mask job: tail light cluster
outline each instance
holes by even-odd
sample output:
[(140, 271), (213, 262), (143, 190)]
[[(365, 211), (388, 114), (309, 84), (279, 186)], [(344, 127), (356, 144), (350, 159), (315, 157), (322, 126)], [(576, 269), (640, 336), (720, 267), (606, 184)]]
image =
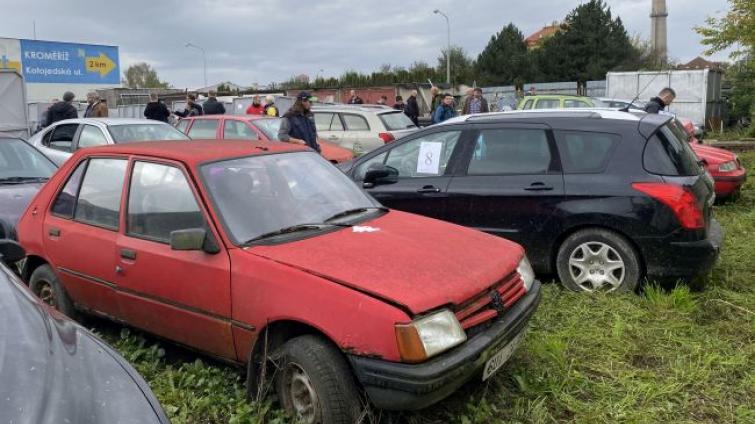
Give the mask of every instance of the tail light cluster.
[(386, 132), (382, 132), (377, 136), (385, 143), (383, 144), (387, 144), (395, 140), (395, 137), (390, 133)]
[(692, 230), (704, 228), (705, 224), (704, 219), (703, 212), (697, 203), (697, 200), (691, 191), (684, 187), (676, 184), (662, 183), (633, 183), (632, 187), (637, 190), (644, 193), (669, 207), (673, 212), (679, 221), (683, 228)]

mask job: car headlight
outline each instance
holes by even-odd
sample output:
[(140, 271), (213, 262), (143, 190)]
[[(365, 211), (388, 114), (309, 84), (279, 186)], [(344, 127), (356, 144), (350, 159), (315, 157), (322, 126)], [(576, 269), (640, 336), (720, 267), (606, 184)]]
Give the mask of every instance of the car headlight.
[(395, 328), (399, 352), (403, 361), (409, 363), (418, 363), (436, 355), (462, 343), (466, 340), (466, 335), (455, 315), (448, 308), (440, 311), (417, 319), (408, 324), (397, 324)]
[(724, 163), (720, 164), (718, 168), (719, 172), (729, 172), (733, 171), (737, 169), (737, 162), (732, 160)]
[(526, 255), (525, 255), (519, 263), (517, 270), (521, 277), (524, 283), (525, 291), (529, 292), (534, 281), (535, 275), (531, 265)]

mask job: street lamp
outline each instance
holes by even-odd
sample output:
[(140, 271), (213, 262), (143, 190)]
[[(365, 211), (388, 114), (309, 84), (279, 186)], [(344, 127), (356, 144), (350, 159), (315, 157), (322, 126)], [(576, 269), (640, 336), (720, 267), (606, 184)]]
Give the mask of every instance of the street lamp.
[(188, 48), (194, 48), (200, 50), (202, 54), (203, 62), (204, 87), (207, 87), (207, 69), (206, 54), (205, 50), (201, 47), (189, 42), (190, 43), (186, 43), (185, 47)]
[(446, 53), (447, 59), (447, 64), (446, 81), (449, 86), (451, 82), (450, 73), (450, 56), (451, 52), (450, 31), (450, 22), (448, 16), (444, 13), (438, 9), (435, 9), (432, 13), (441, 15), (445, 18), (447, 25), (447, 49)]

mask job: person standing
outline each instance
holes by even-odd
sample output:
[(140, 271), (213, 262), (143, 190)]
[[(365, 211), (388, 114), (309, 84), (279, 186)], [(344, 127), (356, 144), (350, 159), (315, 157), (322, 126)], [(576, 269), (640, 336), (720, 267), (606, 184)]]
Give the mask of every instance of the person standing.
[(404, 112), (415, 125), (419, 126), (418, 118), (419, 116), (419, 106), (417, 101), (417, 97), (418, 93), (417, 90), (413, 90), (410, 96), (407, 100), (406, 105)]
[(675, 91), (671, 88), (668, 87), (661, 90), (657, 97), (651, 98), (650, 100), (646, 105), (644, 109), (647, 113), (656, 114), (662, 111), (672, 103), (675, 99), (676, 95)]
[(84, 118), (86, 118), (91, 117), (92, 111), (93, 108), (96, 101), (97, 94), (94, 92), (91, 92), (87, 93), (87, 107), (84, 113)]
[(226, 110), (223, 104), (217, 100), (217, 92), (211, 89), (208, 93), (208, 98), (203, 105), (203, 109), (204, 115), (222, 115), (226, 113)]
[(78, 118), (78, 111), (72, 104), (75, 97), (74, 93), (68, 91), (63, 94), (63, 100), (55, 103), (49, 108), (46, 121), (44, 126), (48, 126), (56, 122), (67, 119), (73, 119)]
[(387, 96), (383, 95), (382, 94), (376, 103), (378, 105), (386, 105), (388, 100)]
[(487, 101), (482, 95), (482, 88), (475, 88), (470, 98), (466, 102), (462, 111), (463, 115), (483, 113), (489, 113), (489, 106)]
[(432, 86), (430, 90), (431, 98), (431, 111), (435, 111), (440, 104), (442, 104), (444, 97), (443, 95), (439, 93), (439, 88), (436, 86)]
[(364, 103), (363, 99), (356, 94), (355, 90), (350, 90), (350, 97), (347, 103), (350, 104), (364, 104)]
[(311, 105), (310, 96), (308, 92), (303, 91), (298, 94), (294, 105), (284, 114), (278, 134), (278, 140), (286, 142), (296, 141), (295, 139), (302, 140), (306, 145), (319, 153), (321, 150), (317, 140), (317, 132), (314, 120), (314, 116), (311, 110)]
[(149, 102), (146, 106), (143, 113), (145, 118), (159, 121), (169, 123), (170, 112), (166, 105), (159, 100), (157, 93), (149, 93)]
[(274, 96), (268, 94), (265, 99), (266, 102), (264, 106), (264, 115), (271, 117), (279, 117), (279, 112), (277, 107), (274, 102)]
[(246, 113), (248, 115), (263, 115), (264, 111), (264, 109), (262, 105), (261, 106), (260, 96), (258, 95), (254, 95), (252, 99), (252, 104), (247, 108)]
[(175, 111), (174, 113), (178, 116), (183, 118), (188, 117), (199, 116), (203, 115), (203, 110), (201, 106), (196, 103), (196, 96), (193, 94), (189, 94), (186, 99), (187, 105), (184, 111)]
[(436, 124), (443, 122), (456, 116), (456, 112), (453, 107), (454, 103), (454, 99), (452, 95), (448, 93), (443, 94), (443, 99), (441, 103), (433, 113), (432, 118), (432, 122)]
[(404, 111), (406, 107), (406, 105), (403, 100), (402, 96), (399, 95), (395, 97), (395, 102), (392, 109)]
[(89, 92), (87, 95), (87, 101), (88, 105), (86, 109), (84, 114), (84, 118), (108, 117), (108, 109), (106, 104), (104, 100), (100, 99), (99, 95), (95, 92)]

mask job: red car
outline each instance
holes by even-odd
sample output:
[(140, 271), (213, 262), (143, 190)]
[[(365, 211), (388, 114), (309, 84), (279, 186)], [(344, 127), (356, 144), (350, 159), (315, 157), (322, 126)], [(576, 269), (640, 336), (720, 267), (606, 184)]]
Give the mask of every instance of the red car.
[(685, 133), (686, 133), (692, 149), (704, 165), (713, 178), (715, 183), (715, 191), (717, 199), (724, 199), (737, 196), (742, 186), (746, 180), (747, 175), (746, 170), (742, 165), (737, 155), (727, 150), (711, 146), (703, 145), (696, 137), (694, 124), (688, 119), (680, 118), (679, 120)]
[(539, 301), (540, 288), (522, 248), (513, 242), (444, 222), (384, 208), (319, 155), (302, 146), (276, 142), (228, 141), (218, 150), (216, 141), (166, 141), (115, 145), (83, 149), (75, 153), (37, 194), (18, 224), (18, 237), (28, 254), (22, 274), (36, 294), (45, 293), (47, 301), (69, 317), (85, 311), (120, 321), (246, 368), (249, 393), (256, 395), (260, 381), (274, 381), (282, 406), (306, 423), (352, 423), (359, 415), (363, 393), (377, 408), (416, 409), (438, 402), (473, 377), (489, 378), (510, 357)]
[[(193, 139), (239, 140), (240, 139), (270, 141), (278, 141), (278, 130), (281, 124), (281, 118), (277, 118), (255, 115), (242, 116), (224, 115), (208, 115), (181, 119), (175, 127)], [(353, 159), (354, 155), (352, 151), (322, 139), (318, 139), (324, 157), (333, 163), (341, 163)]]

